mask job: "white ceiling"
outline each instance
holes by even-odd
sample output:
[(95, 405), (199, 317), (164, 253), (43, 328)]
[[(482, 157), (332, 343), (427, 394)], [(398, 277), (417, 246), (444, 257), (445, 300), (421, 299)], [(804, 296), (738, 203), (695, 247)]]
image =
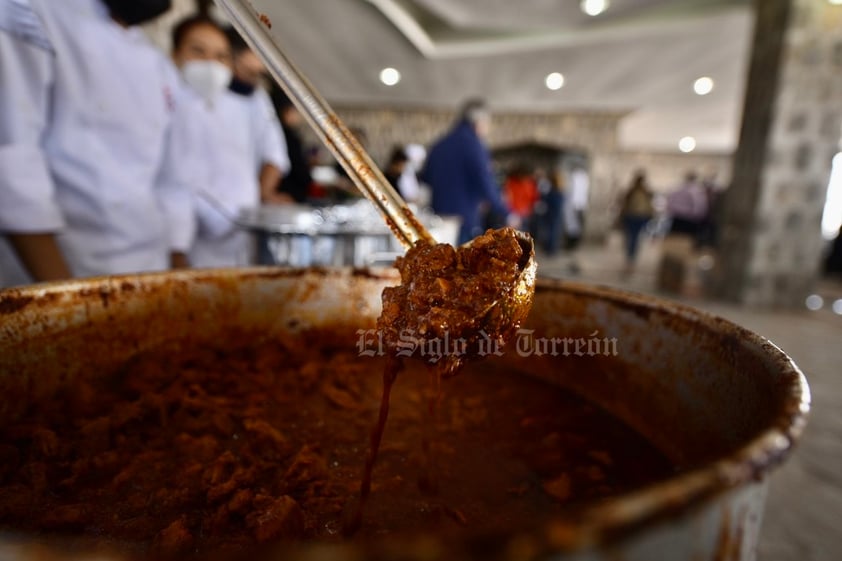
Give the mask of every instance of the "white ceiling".
[[(532, 111), (609, 110), (629, 111), (620, 128), (620, 142), (625, 148), (676, 151), (680, 137), (695, 136), (699, 151), (722, 152), (736, 148), (753, 17), (750, 2), (743, 0), (612, 0), (608, 10), (595, 18), (581, 13), (578, 0), (284, 0), (253, 0), (254, 7), (271, 18), (272, 30), (282, 47), (331, 103), (456, 107), (467, 96), (483, 95), (498, 109)], [(717, 87), (703, 98), (692, 93), (692, 82), (700, 76), (712, 76)], [(404, 79), (391, 88), (378, 82), (379, 71), (386, 66), (397, 67)], [(546, 73), (563, 72), (566, 85), (557, 92), (543, 86)]]

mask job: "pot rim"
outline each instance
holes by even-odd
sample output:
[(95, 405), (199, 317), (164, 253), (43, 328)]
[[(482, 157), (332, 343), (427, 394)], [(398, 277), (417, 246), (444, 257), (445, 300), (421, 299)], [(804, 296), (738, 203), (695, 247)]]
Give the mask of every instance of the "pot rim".
[(586, 510), (582, 520), (571, 525), (575, 530), (575, 538), (568, 544), (570, 550), (617, 541), (643, 527), (649, 527), (666, 519), (679, 516), (708, 504), (711, 500), (741, 485), (758, 482), (787, 458), (802, 435), (810, 411), (811, 397), (809, 386), (803, 373), (790, 357), (770, 340), (731, 321), (680, 302), (607, 286), (539, 277), (535, 292), (558, 290), (599, 299), (626, 308), (665, 312), (717, 332), (727, 331), (737, 336), (745, 346), (758, 348), (777, 368), (782, 380), (786, 380), (781, 386), (786, 398), (769, 427), (725, 457), (691, 469), (631, 492), (618, 495)]
[[(727, 456), (633, 491), (614, 496), (595, 506), (586, 508), (575, 520), (549, 520), (550, 524), (562, 525), (564, 540), (553, 540), (554, 551), (574, 551), (622, 540), (642, 529), (702, 507), (715, 498), (741, 485), (758, 481), (788, 457), (804, 430), (810, 408), (810, 390), (805, 376), (793, 360), (771, 341), (728, 320), (683, 303), (606, 286), (557, 279), (537, 278), (536, 292), (561, 291), (609, 302), (622, 308), (633, 308), (670, 314), (717, 332), (731, 332), (747, 346), (756, 348), (775, 364), (781, 377), (786, 399), (769, 427)], [(305, 275), (362, 277), (377, 280), (400, 280), (393, 268), (325, 268), (247, 267), (235, 269), (205, 269), (161, 272), (91, 278), (39, 284), (0, 290), (0, 317), (12, 314), (40, 297), (73, 293), (107, 293), (127, 283), (139, 285), (171, 281), (192, 282), (224, 278), (228, 279), (301, 277)]]

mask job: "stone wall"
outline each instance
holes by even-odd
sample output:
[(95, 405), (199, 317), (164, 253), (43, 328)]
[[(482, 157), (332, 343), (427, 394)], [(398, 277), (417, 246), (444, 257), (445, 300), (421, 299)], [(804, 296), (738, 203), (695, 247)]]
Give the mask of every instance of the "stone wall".
[(635, 171), (640, 169), (645, 171), (649, 182), (654, 191), (660, 193), (667, 193), (676, 187), (688, 171), (695, 171), (702, 177), (714, 176), (716, 184), (727, 187), (731, 182), (733, 154), (713, 154), (693, 153), (687, 154), (659, 152), (637, 152), (625, 151), (618, 154), (614, 167), (614, 180), (619, 189), (624, 189), (628, 186)]
[[(616, 113), (583, 113), (579, 114), (495, 112), (490, 143), (492, 148), (532, 142), (562, 148), (580, 149), (592, 153), (612, 153), (617, 150), (616, 137), (617, 123), (622, 114)], [(418, 143), (428, 146), (449, 129), (455, 118), (455, 111), (424, 108), (382, 108), (335, 106), (336, 112), (349, 127), (360, 127), (367, 133), (371, 155), (379, 162), (386, 158), (394, 144)]]

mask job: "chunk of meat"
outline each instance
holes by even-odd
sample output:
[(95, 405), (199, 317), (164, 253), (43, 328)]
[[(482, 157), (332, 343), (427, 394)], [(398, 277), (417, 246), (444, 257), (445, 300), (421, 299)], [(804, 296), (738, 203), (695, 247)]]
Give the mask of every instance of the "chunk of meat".
[(464, 347), (449, 349), (451, 355), (475, 355), (483, 342), (502, 341), (509, 332), (519, 326), (508, 325), (505, 321), (485, 321), (497, 308), (496, 303), (510, 299), (518, 282), (523, 249), (514, 230), (507, 228), (499, 230), (490, 230), (472, 241), (470, 245), (454, 249), (451, 245), (418, 243), (395, 262), (401, 276), (401, 285), (384, 289), (382, 296), (383, 307), (377, 325), (387, 346), (392, 349), (408, 350), (406, 343), (409, 337), (417, 347), (433, 340), (464, 341)]
[(55, 530), (61, 530), (66, 531), (80, 529), (84, 524), (87, 519), (87, 514), (85, 505), (77, 504), (72, 504), (68, 505), (60, 505), (48, 512), (42, 520), (44, 527)]
[(46, 428), (37, 426), (21, 425), (23, 426), (12, 427), (6, 431), (6, 436), (16, 440), (30, 440), (32, 444), (31, 450), (40, 458), (47, 459), (56, 456), (59, 451), (59, 442), (55, 432)]
[(342, 409), (355, 410), (359, 410), (363, 408), (363, 403), (359, 395), (356, 395), (347, 389), (339, 386), (333, 383), (324, 383), (321, 388), (321, 392), (330, 403), (336, 407)]
[(111, 442), (111, 428), (112, 424), (110, 418), (106, 416), (102, 416), (84, 424), (79, 428), (80, 432), (83, 437), (80, 453), (87, 455), (91, 455), (99, 453), (109, 449)]
[(254, 493), (249, 489), (242, 489), (237, 491), (228, 503), (227, 508), (229, 512), (242, 515), (247, 513), (251, 506), (254, 498)]
[(255, 442), (261, 449), (269, 449), (278, 453), (278, 455), (287, 455), (291, 450), (291, 446), (288, 440), (280, 431), (264, 420), (247, 418), (243, 421), (243, 425), (246, 430), (254, 436)]
[(207, 492), (207, 499), (209, 503), (214, 503), (230, 495), (242, 487), (248, 486), (254, 479), (254, 471), (238, 465), (228, 480), (212, 487)]
[(568, 473), (562, 473), (551, 480), (545, 482), (543, 486), (545, 491), (554, 498), (560, 501), (567, 501), (571, 496), (572, 490), (571, 479)]
[(292, 489), (298, 486), (317, 480), (326, 478), (328, 474), (327, 464), (324, 458), (310, 445), (306, 445), (299, 450), (291, 464), (284, 474), (283, 478), (288, 488)]
[(197, 438), (185, 433), (181, 433), (175, 439), (176, 446), (183, 452), (185, 456), (204, 462), (209, 462), (219, 454), (219, 443), (217, 439), (209, 435), (203, 435)]
[(237, 462), (235, 457), (232, 452), (226, 451), (221, 455), (205, 470), (204, 477), (204, 481), (206, 485), (211, 486), (218, 485), (228, 480)]
[(296, 501), (285, 494), (266, 507), (247, 516), (247, 524), (252, 531), (255, 539), (260, 543), (265, 543), (286, 538), (299, 537), (304, 530), (304, 518), (301, 509)]
[(194, 538), (187, 526), (185, 517), (181, 517), (159, 532), (155, 539), (155, 549), (170, 554), (183, 551), (188, 550), (194, 542)]

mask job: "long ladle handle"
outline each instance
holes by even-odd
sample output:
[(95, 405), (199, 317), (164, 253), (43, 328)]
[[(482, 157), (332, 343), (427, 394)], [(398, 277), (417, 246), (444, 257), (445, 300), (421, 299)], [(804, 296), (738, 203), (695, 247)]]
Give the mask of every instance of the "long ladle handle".
[(283, 53), (269, 31), (271, 24), (267, 17), (258, 13), (248, 0), (216, 0), (217, 4), (224, 10), (236, 28), (264, 62), (272, 75), (306, 119), (318, 136), (334, 155), (354, 183), (380, 212), (400, 242), (408, 249), (421, 240), (434, 243), (434, 239), (414, 215), (401, 197), (386, 179), (354, 136), (342, 122), (308, 80)]

